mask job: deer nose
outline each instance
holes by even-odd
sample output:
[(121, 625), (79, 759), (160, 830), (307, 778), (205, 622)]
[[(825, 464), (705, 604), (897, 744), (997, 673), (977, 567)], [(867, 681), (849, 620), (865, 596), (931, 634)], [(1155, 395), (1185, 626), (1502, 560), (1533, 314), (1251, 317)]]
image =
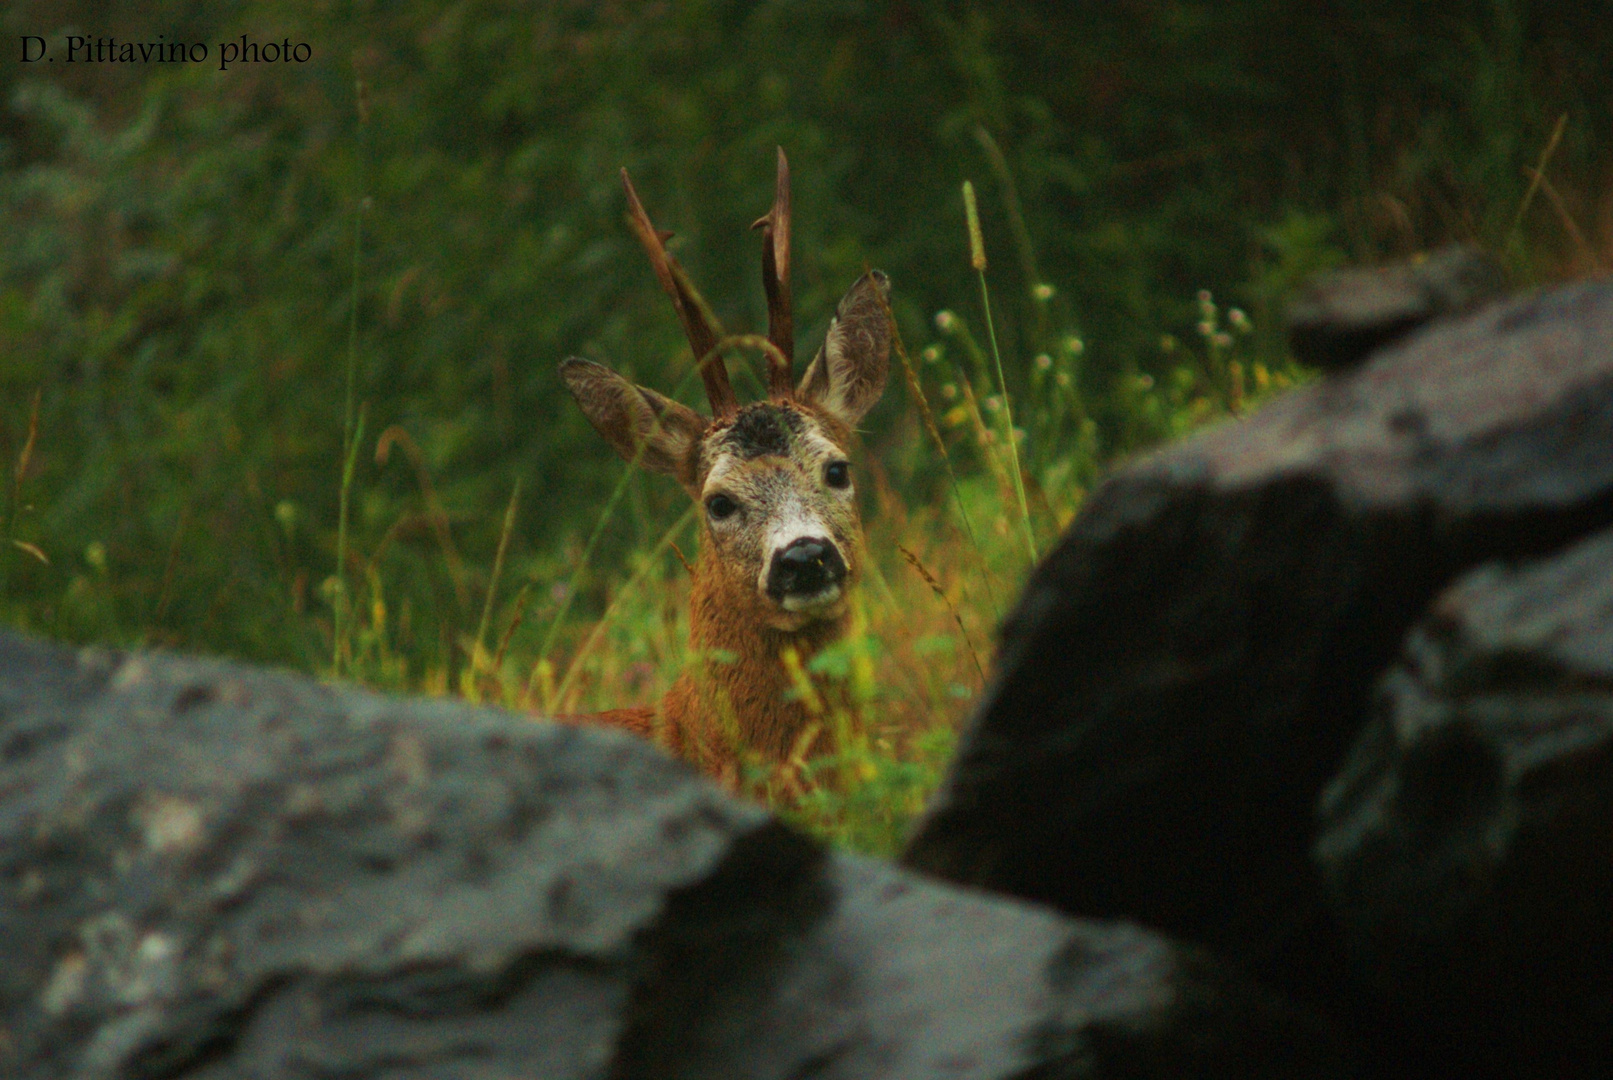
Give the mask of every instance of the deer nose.
[(825, 538), (797, 538), (772, 556), (766, 593), (777, 600), (787, 596), (812, 596), (844, 580), (847, 568), (836, 546)]

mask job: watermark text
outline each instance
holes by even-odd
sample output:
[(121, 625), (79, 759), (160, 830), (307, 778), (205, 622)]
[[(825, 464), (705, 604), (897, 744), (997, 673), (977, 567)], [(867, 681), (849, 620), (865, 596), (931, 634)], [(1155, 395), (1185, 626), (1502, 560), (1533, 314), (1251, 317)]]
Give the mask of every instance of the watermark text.
[(20, 35), (21, 61), (27, 64), (57, 62), (107, 64), (203, 64), (215, 59), (220, 71), (228, 71), (232, 65), (255, 64), (305, 64), (313, 58), (314, 50), (310, 43), (289, 39), (260, 41), (244, 34), (235, 40), (213, 43), (170, 40), (162, 34), (151, 40), (138, 41), (108, 36), (68, 34), (55, 43), (40, 35)]

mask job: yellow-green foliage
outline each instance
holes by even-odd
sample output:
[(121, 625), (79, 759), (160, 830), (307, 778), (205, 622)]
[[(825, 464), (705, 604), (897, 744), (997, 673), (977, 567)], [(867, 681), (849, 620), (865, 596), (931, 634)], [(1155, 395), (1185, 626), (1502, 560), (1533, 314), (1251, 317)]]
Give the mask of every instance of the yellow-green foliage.
[[(742, 791), (824, 838), (862, 851), (891, 854), (939, 781), (960, 725), (990, 670), (993, 629), (1031, 568), (1025, 532), (1044, 550), (1072, 518), (1102, 465), (1079, 385), (1084, 342), (1074, 332), (1055, 333), (1053, 350), (1028, 359), (1025, 398), (1013, 404), (1022, 456), (1007, 455), (1001, 389), (964, 317), (948, 309), (934, 319), (940, 338), (922, 348), (917, 365), (899, 345), (897, 362), (914, 398), (915, 415), (902, 418), (909, 466), (948, 478), (940, 498), (914, 504), (890, 485), (885, 465), (864, 455), (862, 473), (870, 564), (847, 637), (816, 656), (806, 668), (788, 656), (796, 692), (816, 719), (785, 764), (750, 763), (743, 771)], [(629, 554), (622, 574), (605, 585), (603, 614), (568, 620), (567, 599), (590, 575), (588, 547), (570, 550), (546, 583), (552, 602), (548, 634), (515, 638), (542, 578), (535, 575), (488, 617), (478, 639), (464, 644), (471, 660), (456, 672), (437, 666), (412, 675), (396, 641), (407, 634), (388, 611), (383, 580), (369, 570), (348, 647), (349, 674), (386, 686), (469, 697), (542, 713), (580, 713), (656, 702), (687, 663), (724, 661), (689, 655), (687, 606), (694, 514), (689, 509), (671, 519), (656, 542)], [(1303, 376), (1284, 361), (1275, 372), (1247, 355), (1254, 328), (1242, 311), (1221, 312), (1208, 292), (1201, 292), (1197, 342), (1161, 341), (1173, 361), (1164, 379), (1135, 376), (1121, 390), (1140, 443), (1178, 435), (1207, 422), (1236, 416)], [(612, 497), (590, 535), (598, 536), (624, 504)]]
[[(726, 326), (764, 324), (751, 222), (770, 200), (774, 146), (785, 145), (794, 169), (796, 315), (808, 348), (844, 287), (870, 265), (890, 272), (895, 320), (910, 346), (865, 431), (857, 468), (874, 565), (862, 592), (858, 632), (801, 674), (840, 750), (747, 776), (749, 790), (816, 831), (865, 850), (889, 850), (929, 789), (990, 663), (993, 626), (1106, 468), (1145, 447), (1247, 411), (1296, 378), (1281, 336), (1281, 303), (1310, 272), (1470, 240), (1499, 254), (1520, 285), (1607, 269), (1613, 244), (1608, 185), (1613, 23), (1590, 7), (1467, 0), (1432, 6), (1345, 0), (1326, 11), (1265, 0), (1152, 4), (680, 4), (330, 5), (109, 0), (86, 27), (64, 6), (25, 0), (0, 13), (8, 37), (81, 33), (218, 42), (242, 35), (310, 42), (306, 65), (2, 64), (0, 80), (0, 620), (62, 638), (221, 652), (409, 691), (452, 694), (542, 711), (653, 702), (686, 657), (687, 499), (673, 484), (622, 468), (559, 387), (556, 362), (583, 353), (661, 390), (693, 386), (674, 320), (622, 224), (617, 168), (626, 165)], [(963, 180), (973, 180), (979, 233), (966, 230)], [(741, 394), (759, 381), (736, 364)]]

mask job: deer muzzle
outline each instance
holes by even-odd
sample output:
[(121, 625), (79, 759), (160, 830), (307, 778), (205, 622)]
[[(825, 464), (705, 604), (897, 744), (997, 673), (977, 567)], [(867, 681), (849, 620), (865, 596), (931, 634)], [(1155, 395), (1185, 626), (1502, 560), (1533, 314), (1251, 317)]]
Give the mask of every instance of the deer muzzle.
[(836, 545), (826, 538), (804, 537), (795, 540), (772, 555), (765, 592), (786, 611), (802, 611), (834, 603), (840, 598), (848, 569)]

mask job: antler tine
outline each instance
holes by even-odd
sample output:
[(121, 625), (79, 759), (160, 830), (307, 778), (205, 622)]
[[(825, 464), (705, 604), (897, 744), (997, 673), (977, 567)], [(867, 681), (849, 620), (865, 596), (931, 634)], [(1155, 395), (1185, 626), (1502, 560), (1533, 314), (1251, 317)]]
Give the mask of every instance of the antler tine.
[(657, 278), (663, 289), (671, 299), (695, 356), (714, 417), (719, 420), (730, 420), (737, 414), (738, 406), (723, 360), (716, 348), (722, 336), (720, 325), (680, 264), (666, 250), (664, 241), (674, 234), (656, 230), (648, 217), (624, 167), (621, 171), (621, 179), (629, 202), (629, 223), (648, 255)]
[(769, 355), (769, 394), (773, 400), (788, 400), (793, 396), (792, 373), (794, 350), (790, 279), (790, 193), (788, 163), (781, 146), (777, 152), (777, 175), (775, 200), (769, 213), (755, 222), (752, 227), (763, 229), (763, 281), (769, 309), (769, 338), (777, 348), (779, 356)]

